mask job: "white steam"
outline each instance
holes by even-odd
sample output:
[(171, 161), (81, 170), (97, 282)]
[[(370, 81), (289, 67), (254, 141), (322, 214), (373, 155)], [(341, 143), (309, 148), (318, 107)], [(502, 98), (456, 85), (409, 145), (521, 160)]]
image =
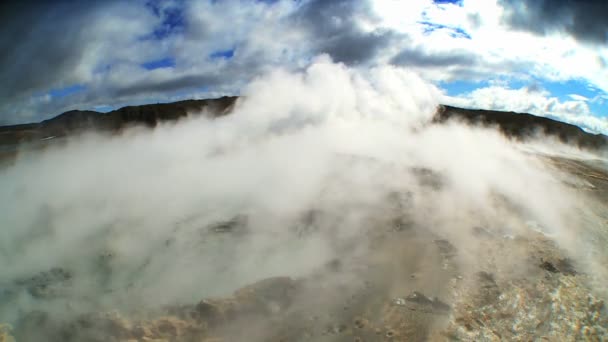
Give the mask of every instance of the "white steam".
[[(302, 73), (277, 71), (251, 82), (231, 115), (212, 120), (199, 116), (150, 130), (135, 129), (113, 137), (90, 135), (78, 137), (40, 153), (24, 153), (13, 165), (0, 171), (0, 283), (6, 285), (58, 266), (73, 273), (71, 293), (38, 302), (24, 292), (13, 292), (0, 298), (0, 320), (12, 320), (22, 312), (57, 305), (77, 311), (117, 308), (124, 309), (179, 303), (192, 303), (204, 297), (225, 294), (252, 281), (271, 276), (305, 276), (335, 258), (346, 258), (367, 252), (363, 234), (390, 213), (383, 202), (390, 192), (408, 193), (406, 212), (414, 224), (453, 241), (472, 265), (478, 257), (474, 244), (467, 243), (472, 225), (493, 226), (505, 234), (515, 235), (532, 220), (548, 233), (566, 237), (574, 217), (575, 200), (536, 157), (524, 152), (496, 132), (456, 125), (430, 125), (440, 91), (406, 70), (384, 66), (362, 73), (321, 57)], [(246, 232), (236, 237), (209, 233), (209, 226), (234, 219), (246, 221)], [(314, 234), (293, 234), (311, 209), (325, 213)], [(430, 170), (441, 184), (429, 187), (418, 176), (421, 170)]]

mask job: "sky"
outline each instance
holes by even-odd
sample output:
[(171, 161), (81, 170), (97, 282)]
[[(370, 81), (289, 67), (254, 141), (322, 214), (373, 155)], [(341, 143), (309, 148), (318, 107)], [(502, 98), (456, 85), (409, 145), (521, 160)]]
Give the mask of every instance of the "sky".
[(275, 0), (165, 0), (117, 1), (109, 0), (101, 2), (63, 1), (20, 1), (0, 4), (0, 19), (3, 25), (0, 37), (0, 125), (42, 121), (71, 109), (108, 111), (122, 106), (239, 94), (245, 86), (271, 70), (302, 71), (322, 55), (351, 68), (364, 70), (388, 64), (414, 72), (441, 89), (441, 103), (471, 108), (506, 110), (542, 115), (578, 125), (587, 131), (608, 134), (608, 21), (604, 19), (608, 9), (607, 1), (529, 0)]

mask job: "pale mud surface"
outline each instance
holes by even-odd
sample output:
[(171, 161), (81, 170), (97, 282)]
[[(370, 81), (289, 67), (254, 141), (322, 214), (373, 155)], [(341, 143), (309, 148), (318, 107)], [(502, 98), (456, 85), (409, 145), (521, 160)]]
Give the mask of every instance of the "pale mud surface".
[[(65, 316), (39, 310), (24, 313), (11, 329), (0, 327), (0, 341), (11, 341), (10, 334), (20, 341), (446, 341), (600, 341), (608, 339), (608, 313), (605, 305), (608, 256), (608, 172), (595, 162), (553, 157), (547, 157), (546, 162), (569, 175), (568, 184), (586, 203), (588, 223), (574, 228), (577, 235), (588, 239), (588, 248), (583, 254), (570, 251), (532, 222), (519, 221), (520, 230), (505, 231), (497, 222), (470, 226), (470, 236), (464, 241), (444, 230), (436, 231), (422, 222), (410, 219), (406, 208), (409, 200), (407, 194), (393, 192), (387, 200), (389, 204), (379, 217), (367, 217), (368, 228), (356, 243), (347, 239), (335, 242), (333, 248), (346, 250), (345, 258), (332, 260), (316, 271), (304, 277), (279, 276), (263, 279), (237, 290), (231, 295), (203, 299), (199, 302), (137, 312), (102, 311)], [(66, 270), (56, 268), (17, 282), (4, 289), (5, 294), (19, 286), (36, 299), (42, 301), (70, 290), (71, 274)], [(219, 243), (230, 243), (231, 236), (245, 234), (246, 216), (211, 226), (210, 232), (217, 235)], [(294, 238), (315, 233), (316, 223), (323, 220), (323, 210), (313, 210), (303, 215), (301, 227), (294, 231)], [(419, 170), (431, 193), (441, 182), (430, 171)], [(510, 204), (497, 199), (509, 211)]]

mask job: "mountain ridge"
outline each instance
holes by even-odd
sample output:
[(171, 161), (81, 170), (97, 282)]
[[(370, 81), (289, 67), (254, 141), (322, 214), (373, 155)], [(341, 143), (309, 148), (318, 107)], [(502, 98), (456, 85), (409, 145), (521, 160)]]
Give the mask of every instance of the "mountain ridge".
[[(213, 118), (229, 114), (239, 97), (235, 96), (225, 96), (219, 98), (195, 100), (193, 99), (167, 103), (149, 104), (123, 107), (107, 113), (85, 110), (71, 110), (60, 114), (52, 118), (36, 123), (0, 126), (0, 146), (15, 146), (27, 142), (33, 142), (76, 134), (90, 130), (112, 132), (116, 132), (129, 127), (142, 125), (154, 128), (159, 122), (175, 121), (194, 113), (204, 111)], [(541, 116), (524, 113), (477, 109), (468, 109), (445, 105), (440, 105), (433, 119), (433, 123), (442, 123), (455, 120), (475, 125), (494, 126), (508, 137), (523, 141), (540, 133), (556, 138), (565, 143), (573, 144), (579, 147), (595, 150), (608, 147), (608, 135), (587, 133), (577, 126)]]
[(17, 125), (0, 126), (0, 145), (13, 144), (38, 140), (50, 137), (60, 137), (86, 130), (115, 131), (136, 125), (144, 125), (153, 127), (160, 122), (178, 120), (193, 112), (199, 112), (205, 110), (218, 116), (226, 114), (236, 101), (237, 97), (224, 97), (200, 100), (186, 100), (168, 103), (150, 104), (135, 106), (127, 106), (105, 113), (87, 110), (71, 110), (60, 114), (52, 118), (36, 123), (21, 124)]
[(474, 125), (495, 126), (506, 136), (520, 140), (524, 140), (542, 134), (556, 138), (565, 143), (573, 144), (579, 147), (595, 150), (608, 147), (608, 136), (599, 133), (595, 134), (587, 132), (578, 126), (546, 117), (525, 113), (477, 109), (468, 109), (445, 105), (440, 105), (434, 118), (434, 121), (439, 123), (455, 119)]

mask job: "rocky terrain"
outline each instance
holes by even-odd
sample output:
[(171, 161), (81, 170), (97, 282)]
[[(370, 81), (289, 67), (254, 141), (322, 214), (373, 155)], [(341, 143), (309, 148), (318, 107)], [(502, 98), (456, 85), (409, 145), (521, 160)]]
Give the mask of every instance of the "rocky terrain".
[[(149, 257), (133, 267), (124, 261), (130, 251), (108, 249), (87, 251), (86, 267), (92, 270), (99, 297), (78, 291), (90, 280), (77, 259), (14, 279), (0, 278), (0, 315), (21, 304), (18, 318), (0, 327), (0, 341), (206, 341), (600, 341), (608, 339), (607, 285), (608, 281), (608, 165), (600, 158), (525, 152), (531, 163), (539, 163), (580, 205), (568, 232), (585, 242), (584, 248), (529, 219), (530, 211), (499, 190), (489, 196), (491, 203), (466, 204), (442, 200), (452, 181), (440, 168), (406, 167), (345, 154), (331, 158), (345, 170), (352, 170), (352, 177), (326, 183), (317, 199), (308, 209), (291, 213), (290, 219), (278, 218), (287, 234), (276, 241), (277, 232), (255, 230), (271, 224), (268, 213), (243, 210), (223, 218), (191, 217), (173, 221), (169, 235), (149, 236), (155, 256), (162, 259), (186, 248), (212, 251), (207, 254), (193, 254), (206, 262), (210, 256), (222, 265), (255, 241), (268, 240), (295, 255), (303, 247), (323, 241), (335, 255), (305, 274), (267, 274), (245, 284), (235, 283), (212, 295), (160, 305), (146, 305), (164, 294), (151, 291), (140, 306), (121, 306), (101, 299), (130, 300), (148, 288), (154, 279), (136, 277), (154, 264)], [(5, 147), (44, 139), (46, 145), (57, 138), (91, 129), (115, 132), (133, 124), (142, 123), (153, 126), (161, 121), (174, 120), (206, 108), (212, 117), (226, 114), (235, 105), (236, 97), (124, 108), (106, 114), (72, 111), (41, 123), (0, 128)], [(587, 133), (573, 126), (530, 115), (468, 110), (443, 106), (438, 110), (435, 125), (451, 119), (498, 126), (503, 133), (518, 140), (541, 133), (594, 150), (604, 147), (606, 137)], [(371, 197), (356, 186), (359, 168), (375, 170), (369, 187), (380, 188), (382, 179), (404, 176), (411, 182), (400, 188), (391, 188)], [(132, 228), (130, 222), (109, 222), (107, 233), (120, 235), (122, 227)], [(445, 218), (437, 213), (434, 202), (454, 204)], [(128, 269), (128, 282), (119, 281), (121, 267)], [(190, 269), (193, 274), (206, 267), (197, 261)], [(211, 277), (222, 278), (223, 269), (212, 270)], [(333, 198), (343, 189), (350, 189), (348, 196)], [(65, 207), (46, 213), (48, 221)], [(167, 264), (162, 271), (168, 274), (175, 265)], [(212, 293), (201, 284), (200, 293)]]
[[(452, 243), (456, 237), (433, 231), (420, 222), (411, 221), (401, 206), (407, 202), (407, 194), (394, 193), (386, 199), (386, 206), (393, 209), (379, 216), (368, 217), (369, 228), (365, 230), (365, 253), (331, 261), (311, 275), (301, 278), (285, 276), (263, 279), (235, 291), (231, 296), (206, 298), (189, 305), (176, 305), (153, 310), (124, 313), (117, 311), (93, 312), (64, 317), (43, 311), (27, 312), (12, 329), (4, 328), (2, 341), (11, 341), (10, 333), (20, 341), (431, 341), (499, 341), (503, 340), (602, 341), (608, 337), (608, 314), (605, 302), (607, 292), (605, 275), (573, 258), (548, 236), (529, 223), (520, 222), (521, 230), (515, 235), (508, 235), (498, 226), (469, 226), (477, 254), (485, 256), (483, 260), (469, 261), (471, 251), (461, 250)], [(4, 285), (0, 303), (8, 301), (8, 296), (22, 291), (39, 300), (50, 301), (69, 292), (75, 277), (68, 269), (56, 268)], [(576, 186), (576, 190), (586, 197), (602, 199), (599, 212), (608, 223), (608, 172), (583, 161), (550, 157), (547, 162), (584, 182), (585, 187)], [(226, 245), (247, 234), (247, 216), (240, 217), (203, 227), (207, 238)], [(311, 211), (302, 215), (301, 224), (293, 236), (314, 235), (315, 227), (323, 221), (324, 211)], [(597, 234), (595, 247), (601, 250), (608, 240), (605, 224)], [(426, 179), (429, 189), (440, 186), (429, 172), (415, 172)], [(348, 248), (349, 241), (336, 241), (335, 249)]]

